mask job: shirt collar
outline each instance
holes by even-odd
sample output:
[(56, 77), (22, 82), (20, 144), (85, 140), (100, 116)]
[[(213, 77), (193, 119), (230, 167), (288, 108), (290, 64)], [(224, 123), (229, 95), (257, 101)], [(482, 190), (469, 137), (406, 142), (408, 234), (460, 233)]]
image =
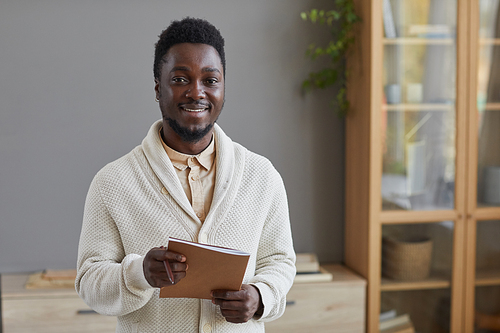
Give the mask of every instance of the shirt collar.
[(160, 139), (165, 150), (172, 163), (177, 169), (181, 170), (185, 170), (188, 166), (189, 160), (194, 159), (203, 167), (208, 171), (212, 166), (215, 159), (215, 136), (212, 136), (212, 140), (208, 147), (199, 154), (195, 155), (184, 154), (173, 149), (166, 145), (163, 140), (161, 134), (162, 128), (160, 128), (159, 135)]

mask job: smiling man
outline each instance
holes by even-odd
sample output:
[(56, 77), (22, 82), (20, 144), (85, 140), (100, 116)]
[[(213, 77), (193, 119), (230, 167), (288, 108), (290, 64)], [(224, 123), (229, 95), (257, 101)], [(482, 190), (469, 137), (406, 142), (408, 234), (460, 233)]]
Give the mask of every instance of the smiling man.
[[(229, 138), (216, 123), (224, 104), (226, 63), (223, 38), (215, 27), (204, 20), (188, 18), (172, 23), (160, 36), (155, 49), (154, 73), (156, 98), (163, 118), (154, 123), (142, 143), (125, 156), (105, 166), (93, 179), (87, 196), (78, 253), (76, 291), (97, 312), (118, 317), (117, 332), (264, 332), (264, 322), (278, 318), (285, 310), (286, 296), (295, 275), (294, 254), (284, 185), (280, 176), (267, 159), (249, 151)], [(189, 258), (163, 248), (169, 237), (241, 250), (251, 254), (241, 291), (213, 290), (212, 300), (159, 298), (159, 289), (180, 282), (189, 272)], [(173, 281), (169, 278), (163, 261), (168, 261), (173, 273)]]
[(160, 73), (160, 77), (155, 79), (155, 90), (163, 118), (163, 133), (162, 137), (168, 146), (182, 153), (197, 155), (209, 145), (212, 138), (213, 127), (222, 109), (224, 102), (224, 82), (223, 67), (217, 51), (210, 45), (198, 43), (181, 43), (173, 45), (162, 60), (163, 64)]

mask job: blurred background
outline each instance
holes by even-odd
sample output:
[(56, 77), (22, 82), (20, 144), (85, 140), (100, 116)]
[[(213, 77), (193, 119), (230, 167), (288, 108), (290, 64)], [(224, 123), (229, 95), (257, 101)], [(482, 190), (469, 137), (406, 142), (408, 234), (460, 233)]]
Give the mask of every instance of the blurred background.
[(303, 56), (308, 44), (326, 42), (330, 36), (326, 30), (301, 20), (300, 12), (314, 8), (331, 9), (332, 0), (288, 0), (140, 1), (116, 0), (88, 1), (66, 0), (1, 0), (0, 8), (0, 273), (75, 268), (85, 197), (92, 178), (101, 167), (127, 153), (141, 142), (153, 122), (161, 117), (155, 98), (152, 70), (154, 47), (158, 35), (174, 20), (188, 16), (206, 19), (219, 28), (226, 41), (226, 103), (218, 122), (229, 136), (249, 149), (270, 159), (283, 177), (288, 194), (294, 244), (297, 252), (316, 252), (321, 262), (341, 262), (343, 257), (344, 213), (344, 123), (328, 105), (337, 92), (330, 90), (303, 95), (301, 84), (309, 72), (323, 67), (322, 61), (312, 63)]

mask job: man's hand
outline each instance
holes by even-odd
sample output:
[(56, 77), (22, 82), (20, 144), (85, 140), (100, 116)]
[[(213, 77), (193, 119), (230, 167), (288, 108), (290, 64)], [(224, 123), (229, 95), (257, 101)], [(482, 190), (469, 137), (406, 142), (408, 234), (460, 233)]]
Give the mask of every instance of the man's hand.
[[(170, 286), (176, 283), (186, 276), (186, 271), (188, 267), (186, 263), (186, 258), (184, 255), (161, 248), (156, 247), (150, 250), (146, 255), (143, 262), (143, 269), (145, 277), (149, 284), (153, 287), (161, 288), (162, 287)], [(165, 263), (162, 261), (167, 261), (172, 271), (174, 279), (174, 283), (170, 282), (167, 272), (165, 268)]]
[(263, 306), (261, 300), (260, 293), (257, 288), (252, 285), (243, 284), (240, 291), (236, 291), (216, 290), (212, 291), (212, 303), (220, 306), (221, 312), (227, 321), (233, 323), (245, 323), (257, 314), (258, 315), (262, 315)]

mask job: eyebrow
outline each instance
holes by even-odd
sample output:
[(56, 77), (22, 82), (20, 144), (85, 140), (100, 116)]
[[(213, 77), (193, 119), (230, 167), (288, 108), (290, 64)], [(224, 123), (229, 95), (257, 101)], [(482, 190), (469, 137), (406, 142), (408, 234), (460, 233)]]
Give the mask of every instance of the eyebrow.
[(204, 68), (203, 67), (202, 72), (217, 72), (221, 74), (220, 70), (217, 68), (211, 67), (207, 67), (209, 68)]
[[(190, 68), (186, 66), (176, 66), (172, 68), (171, 72), (180, 71), (190, 71)], [(202, 72), (217, 72), (221, 74), (222, 74), (218, 68), (212, 67), (206, 67), (202, 69)]]
[(176, 66), (172, 68), (170, 72), (181, 71), (189, 71), (189, 68), (185, 66)]

